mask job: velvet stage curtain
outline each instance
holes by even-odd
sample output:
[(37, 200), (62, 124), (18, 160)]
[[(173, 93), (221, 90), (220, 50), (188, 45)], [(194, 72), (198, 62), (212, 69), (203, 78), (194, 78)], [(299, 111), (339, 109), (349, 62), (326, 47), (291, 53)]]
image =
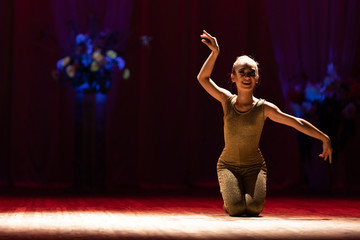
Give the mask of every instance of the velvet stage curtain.
[[(217, 37), (222, 51), (212, 77), (221, 86), (234, 90), (230, 83), (230, 74), (233, 62), (238, 55), (251, 54), (261, 63), (262, 84), (257, 91), (258, 96), (274, 101), (280, 106), (285, 106), (276, 74), (268, 27), (266, 23), (266, 12), (262, 1), (153, 1), (138, 1), (135, 5), (134, 19), (132, 27), (138, 35), (151, 35), (153, 40), (150, 48), (142, 48), (134, 61), (135, 69), (132, 76), (138, 82), (134, 89), (131, 108), (124, 100), (122, 107), (136, 112), (136, 122), (130, 122), (136, 136), (128, 136), (134, 142), (130, 147), (134, 156), (124, 156), (119, 160), (115, 154), (109, 156), (113, 166), (118, 165), (117, 169), (127, 168), (133, 170), (119, 175), (117, 182), (137, 182), (141, 185), (154, 186), (192, 186), (217, 184), (216, 163), (223, 147), (222, 114), (221, 105), (203, 90), (196, 79), (199, 69), (210, 52), (200, 41), (199, 36), (204, 28)], [(297, 157), (292, 155), (296, 151), (296, 140), (291, 133), (278, 140), (273, 137), (286, 128), (269, 122), (263, 138), (262, 149), (266, 157), (269, 156), (269, 169), (272, 169), (270, 184), (290, 185), (297, 180)], [(294, 171), (276, 173), (281, 170), (277, 165)], [(284, 149), (283, 144), (293, 141), (293, 145)], [(282, 161), (291, 157), (294, 161)], [(281, 156), (277, 156), (276, 152), (281, 152)], [(257, 13), (255, 18), (254, 14), (255, 8)], [(120, 127), (118, 131), (121, 139)]]
[[(354, 78), (359, 78), (360, 63), (356, 58), (360, 40), (360, 2), (355, 0), (341, 1), (330, 0), (310, 1), (276, 1), (266, 0), (265, 3), (279, 77), (284, 97), (287, 98), (296, 85), (305, 87), (308, 82), (315, 84), (322, 83), (327, 74), (328, 65), (332, 63), (343, 84)], [(321, 144), (300, 134), (299, 139), (303, 144), (301, 151), (303, 156), (304, 166), (309, 183), (313, 189), (330, 191), (331, 185), (349, 185), (343, 182), (349, 177), (351, 184), (358, 186), (359, 182), (351, 177), (352, 170), (359, 167), (352, 159), (356, 154), (355, 137), (347, 136), (346, 144), (340, 142), (341, 129), (346, 128), (349, 123), (341, 119), (341, 114), (335, 111), (339, 104), (328, 101), (318, 112), (315, 119), (308, 119), (323, 131), (331, 137), (334, 150), (334, 167), (319, 162), (316, 156), (321, 150)], [(358, 115), (353, 122), (359, 123)], [(339, 175), (344, 178), (339, 181)], [(308, 150), (310, 155), (306, 156)], [(357, 136), (358, 132), (352, 135)], [(328, 110), (323, 108), (333, 109)]]
[(355, 0), (341, 1), (326, 0), (316, 1), (276, 1), (280, 4), (274, 4), (274, 1), (265, 0), (269, 25), (277, 64), (279, 67), (279, 77), (282, 83), (282, 87), (285, 96), (293, 84), (304, 81), (303, 76), (306, 76), (307, 80), (316, 83), (322, 81), (326, 73), (328, 64), (333, 62), (341, 78), (345, 78), (351, 75), (353, 71), (357, 67), (354, 63), (360, 32), (360, 16), (358, 13), (360, 9), (360, 2)]
[[(115, 190), (125, 187), (153, 187), (157, 188), (216, 185), (216, 163), (223, 147), (223, 116), (221, 105), (204, 91), (195, 78), (210, 51), (200, 41), (200, 35), (203, 29), (216, 36), (220, 44), (221, 52), (212, 77), (219, 85), (234, 91), (229, 76), (233, 62), (238, 55), (251, 54), (260, 64), (261, 83), (254, 95), (274, 103), (285, 111), (289, 111), (285, 94), (290, 85), (286, 77), (306, 71), (307, 76), (321, 77), (328, 61), (329, 49), (334, 49), (331, 58), (342, 66), (359, 60), (359, 51), (350, 56), (353, 48), (360, 45), (355, 37), (348, 35), (356, 24), (345, 21), (355, 21), (356, 8), (351, 12), (350, 1), (344, 1), (343, 9), (349, 12), (331, 20), (331, 40), (321, 35), (328, 27), (329, 8), (322, 8), (320, 3), (314, 5), (322, 21), (313, 20), (318, 26), (312, 30), (320, 29), (315, 40), (305, 34), (312, 25), (307, 12), (310, 2), (288, 1), (273, 5), (285, 10), (279, 16), (269, 0), (234, 0), (220, 1), (212, 0), (178, 1), (154, 0), (102, 0), (61, 1), (41, 0), (32, 1), (8, 0), (1, 3), (1, 44), (5, 50), (0, 52), (0, 111), (1, 115), (0, 124), (2, 133), (0, 137), (0, 184), (7, 186), (26, 186), (73, 187), (76, 179), (75, 160), (75, 120), (77, 112), (75, 92), (71, 87), (60, 84), (51, 77), (57, 60), (71, 53), (71, 47), (76, 33), (87, 32), (95, 28), (100, 31), (118, 31), (122, 37), (116, 47), (124, 53), (127, 66), (132, 74), (127, 81), (116, 75), (102, 111), (106, 120), (104, 166), (104, 183), (106, 189)], [(269, 168), (269, 187), (282, 189), (292, 187), (303, 180), (296, 131), (267, 120), (260, 146)], [(318, 61), (312, 57), (311, 52), (303, 50), (312, 40), (316, 42)], [(345, 24), (350, 26), (343, 31), (351, 46), (336, 38), (338, 29)], [(152, 37), (149, 47), (139, 44), (140, 36)], [(335, 11), (337, 1), (319, 1)], [(275, 29), (275, 24), (280, 24), (283, 28)], [(348, 51), (349, 57), (340, 55)]]
[(98, 31), (118, 31), (121, 37), (116, 50), (123, 51), (126, 47), (132, 11), (133, 1), (40, 1), (5, 1), (2, 14), (4, 26), (1, 30), (6, 31), (2, 40), (9, 51), (5, 52), (2, 72), (6, 74), (1, 80), (4, 99), (2, 106), (4, 119), (2, 123), (5, 133), (2, 137), (3, 156), (1, 160), (1, 181), (7, 185), (24, 186), (45, 186), (65, 187), (74, 185), (75, 130), (75, 93), (70, 86), (64, 86), (55, 81), (52, 72), (55, 68), (57, 60), (71, 54), (71, 48), (74, 44), (74, 39), (77, 33), (84, 33), (92, 31), (95, 26)]

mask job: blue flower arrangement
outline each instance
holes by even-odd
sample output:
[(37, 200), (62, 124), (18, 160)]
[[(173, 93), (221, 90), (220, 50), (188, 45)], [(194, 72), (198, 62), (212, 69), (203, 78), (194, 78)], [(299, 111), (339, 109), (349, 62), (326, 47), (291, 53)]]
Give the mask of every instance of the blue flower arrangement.
[(57, 61), (56, 78), (60, 81), (71, 81), (74, 88), (78, 91), (90, 92), (97, 93), (97, 92), (106, 93), (110, 90), (112, 82), (112, 73), (115, 71), (122, 71), (125, 79), (129, 77), (129, 70), (125, 68), (125, 60), (114, 50), (110, 46), (110, 42), (111, 35), (105, 33), (97, 34), (91, 37), (87, 34), (81, 34), (76, 35), (74, 52), (72, 56), (67, 56)]
[(290, 101), (295, 115), (299, 117), (312, 117), (316, 116), (320, 113), (324, 114), (328, 111), (337, 112), (333, 115), (341, 116), (347, 119), (353, 119), (360, 106), (360, 80), (349, 76), (346, 80), (341, 80), (335, 69), (334, 63), (330, 62), (327, 67), (327, 74), (321, 83), (315, 83), (307, 82), (303, 85), (295, 85), (288, 93), (288, 98)]

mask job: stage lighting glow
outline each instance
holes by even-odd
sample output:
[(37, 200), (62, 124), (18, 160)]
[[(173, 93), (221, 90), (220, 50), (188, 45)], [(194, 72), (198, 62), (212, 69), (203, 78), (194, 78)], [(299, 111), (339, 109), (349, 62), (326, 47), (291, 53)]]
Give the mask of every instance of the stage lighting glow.
[[(17, 234), (35, 234), (46, 235), (57, 234), (63, 236), (73, 237), (89, 235), (105, 236), (112, 237), (121, 236), (144, 237), (149, 236), (154, 237), (158, 236), (165, 237), (187, 237), (203, 239), (212, 238), (221, 238), (225, 232), (227, 237), (230, 235), (252, 237), (265, 239), (269, 237), (285, 238), (291, 231), (302, 232), (302, 237), (315, 238), (329, 235), (329, 232), (333, 231), (335, 236), (344, 236), (349, 237), (347, 230), (352, 229), (351, 236), (357, 235), (360, 236), (360, 223), (358, 218), (328, 219), (326, 222), (325, 219), (297, 219), (268, 217), (250, 218), (236, 218), (227, 216), (223, 214), (213, 214), (209, 215), (203, 214), (159, 213), (153, 212), (146, 213), (105, 211), (104, 212), (70, 211), (63, 211), (48, 212), (26, 212), (0, 213), (0, 233), (9, 236)], [(353, 231), (358, 228), (357, 232)]]

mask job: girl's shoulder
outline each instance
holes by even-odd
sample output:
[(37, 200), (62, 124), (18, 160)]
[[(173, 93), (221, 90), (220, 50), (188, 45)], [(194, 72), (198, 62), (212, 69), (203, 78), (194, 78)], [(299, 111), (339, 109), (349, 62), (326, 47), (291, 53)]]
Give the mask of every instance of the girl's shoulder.
[(263, 101), (264, 108), (271, 109), (275, 109), (278, 107), (276, 105), (270, 102), (265, 100), (264, 98)]
[(234, 104), (236, 100), (237, 95), (235, 94), (231, 94), (231, 96), (230, 94), (225, 102), (225, 104), (223, 104), (223, 109), (225, 116), (232, 108), (232, 107)]
[(264, 113), (265, 117), (267, 117), (271, 115), (277, 114), (278, 113), (282, 111), (274, 104), (270, 102), (266, 101), (264, 103)]
[(262, 98), (260, 98), (254, 97), (254, 107), (260, 108), (258, 107), (264, 107), (264, 106), (266, 102), (266, 100)]
[(229, 105), (234, 104), (235, 100), (236, 102), (237, 95), (236, 94), (233, 94), (229, 95), (226, 101), (226, 105)]

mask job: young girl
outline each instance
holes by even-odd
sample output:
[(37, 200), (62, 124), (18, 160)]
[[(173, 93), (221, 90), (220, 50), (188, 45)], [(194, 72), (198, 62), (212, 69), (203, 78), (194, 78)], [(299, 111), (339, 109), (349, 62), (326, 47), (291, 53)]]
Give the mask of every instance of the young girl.
[(247, 56), (238, 57), (234, 63), (232, 72), (231, 79), (236, 85), (237, 91), (237, 95), (233, 95), (227, 90), (216, 85), (210, 78), (213, 69), (219, 52), (219, 47), (215, 37), (213, 37), (204, 30), (200, 40), (209, 47), (212, 51), (202, 67), (197, 77), (203, 88), (213, 97), (219, 101), (222, 105), (224, 113), (224, 132), (225, 146), (217, 164), (217, 170), (220, 189), (224, 203), (224, 209), (229, 215), (234, 216), (248, 215), (249, 216), (258, 216), (264, 207), (266, 192), (266, 181), (267, 171), (265, 162), (258, 146), (264, 122), (268, 118), (276, 122), (290, 126), (305, 134), (323, 141), (323, 152), (319, 156), (325, 160), (329, 159), (330, 165), (332, 160), (332, 149), (329, 137), (304, 119), (294, 117), (284, 113), (275, 105), (262, 99), (254, 98), (253, 91), (259, 80), (258, 65), (253, 59)]

